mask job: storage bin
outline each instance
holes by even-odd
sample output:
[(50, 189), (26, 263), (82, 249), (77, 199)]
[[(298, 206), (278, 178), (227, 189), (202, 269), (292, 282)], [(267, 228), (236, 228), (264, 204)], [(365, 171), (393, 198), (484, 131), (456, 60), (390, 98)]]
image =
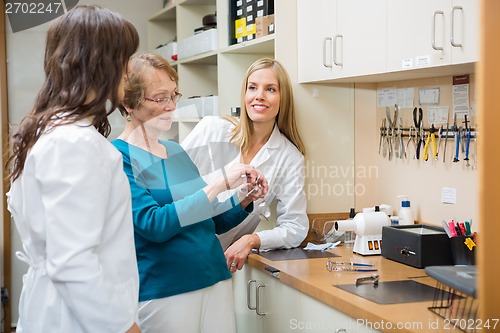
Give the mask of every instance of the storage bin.
[(386, 258), (418, 268), (422, 268), (433, 265), (452, 265), (452, 259), (450, 245), (450, 239), (445, 232), (443, 228), (429, 225), (415, 224), (416, 225), (386, 226), (382, 227), (382, 245), (381, 254)]
[(182, 99), (178, 102), (177, 107), (175, 114), (175, 118), (177, 119), (194, 118), (198, 117), (200, 118), (209, 115), (219, 115), (218, 106), (218, 96), (206, 96), (204, 97), (195, 97), (186, 99)]
[(451, 252), (452, 256), (454, 265), (475, 265), (475, 252), (476, 246), (469, 248), (467, 245), (467, 240), (472, 241), (471, 237), (465, 236), (458, 236), (450, 238)]
[(189, 37), (182, 39), (178, 41), (178, 58), (182, 59), (194, 56), (200, 54), (212, 51), (217, 49), (218, 45), (217, 38), (217, 29), (210, 29)]

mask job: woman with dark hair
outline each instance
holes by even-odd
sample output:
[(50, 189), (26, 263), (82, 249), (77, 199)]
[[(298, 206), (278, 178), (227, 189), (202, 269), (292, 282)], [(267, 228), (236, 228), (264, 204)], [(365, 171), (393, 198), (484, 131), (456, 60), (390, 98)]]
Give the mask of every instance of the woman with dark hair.
[(107, 117), (118, 105), (123, 97), (123, 89), (128, 61), (138, 48), (139, 36), (133, 25), (118, 14), (96, 6), (78, 6), (53, 21), (47, 33), (44, 66), (46, 79), (38, 94), (32, 111), (23, 119), (12, 143), (13, 152), (8, 162), (11, 189), (8, 194), (8, 206), (21, 237), (24, 251), (15, 254), (30, 266), (23, 280), (23, 288), (20, 299), (17, 332), (140, 332), (137, 323), (138, 275), (134, 244), (129, 185), (122, 169), (122, 157), (106, 138), (111, 129)]

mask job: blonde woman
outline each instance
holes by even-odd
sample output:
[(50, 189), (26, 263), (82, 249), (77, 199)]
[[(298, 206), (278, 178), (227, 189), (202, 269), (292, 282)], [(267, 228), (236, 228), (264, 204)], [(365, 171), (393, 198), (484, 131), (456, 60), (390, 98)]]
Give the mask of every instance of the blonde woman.
[[(222, 167), (236, 163), (248, 163), (262, 172), (269, 183), (269, 191), (263, 199), (256, 202), (257, 209), (239, 225), (228, 232), (219, 236), (226, 258), (227, 264), (237, 263), (237, 269), (242, 268), (249, 253), (254, 249), (262, 250), (297, 247), (306, 237), (309, 226), (306, 210), (306, 199), (304, 191), (304, 161), (305, 149), (296, 126), (293, 92), (288, 74), (280, 62), (269, 58), (261, 58), (249, 67), (243, 81), (241, 96), (241, 112), (240, 119), (225, 117), (204, 117), (200, 122), (181, 144), (191, 157), (206, 178)], [(273, 229), (254, 232), (261, 219), (269, 217), (270, 204), (276, 201), (276, 225)]]

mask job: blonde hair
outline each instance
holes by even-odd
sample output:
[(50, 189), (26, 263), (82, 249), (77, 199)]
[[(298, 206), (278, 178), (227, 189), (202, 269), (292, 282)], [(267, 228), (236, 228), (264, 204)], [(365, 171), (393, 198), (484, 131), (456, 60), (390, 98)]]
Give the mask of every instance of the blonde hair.
[(236, 122), (226, 117), (230, 121), (236, 125), (232, 131), (230, 141), (237, 144), (241, 147), (242, 152), (247, 152), (250, 148), (250, 137), (253, 133), (253, 123), (247, 114), (245, 98), (249, 76), (258, 70), (271, 68), (277, 77), (280, 93), (280, 97), (279, 110), (276, 119), (277, 127), (304, 156), (306, 151), (297, 129), (295, 117), (295, 110), (292, 86), (289, 76), (286, 70), (280, 62), (274, 59), (268, 58), (261, 58), (252, 64), (248, 69), (244, 78), (241, 91), (241, 108), (240, 121)]

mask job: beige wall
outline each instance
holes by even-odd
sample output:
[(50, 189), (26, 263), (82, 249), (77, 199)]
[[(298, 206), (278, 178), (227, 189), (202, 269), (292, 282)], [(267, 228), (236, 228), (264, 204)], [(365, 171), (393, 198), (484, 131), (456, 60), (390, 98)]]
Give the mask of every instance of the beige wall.
[[(417, 221), (426, 223), (439, 224), (442, 219), (449, 220), (453, 219), (460, 220), (471, 219), (478, 222), (476, 171), (472, 166), (466, 167), (462, 156), (458, 163), (453, 163), (454, 144), (453, 139), (448, 139), (446, 150), (446, 162), (442, 162), (444, 147), (444, 139), (442, 139), (439, 153), (440, 157), (437, 161), (433, 160), (423, 161), (421, 152), (420, 160), (416, 160), (411, 157), (415, 150), (410, 143), (410, 158), (401, 160), (394, 158), (390, 161), (378, 153), (380, 127), (382, 119), (386, 114), (385, 107), (377, 108), (377, 89), (389, 88), (415, 88), (414, 105), (418, 105), (418, 88), (440, 87), (440, 106), (449, 106), (450, 127), (453, 123), (452, 104), (452, 76), (435, 78), (371, 84), (357, 84), (355, 91), (356, 100), (355, 111), (355, 119), (356, 139), (355, 147), (357, 168), (372, 166), (376, 166), (378, 173), (376, 180), (363, 178), (363, 175), (357, 175), (356, 182), (366, 183), (370, 190), (370, 194), (362, 197), (356, 197), (356, 206), (357, 210), (371, 205), (385, 203), (393, 206), (395, 215), (400, 207), (400, 199), (395, 196), (402, 194), (408, 195)], [(456, 188), (456, 204), (443, 204), (441, 201), (442, 187)], [(399, 115), (403, 118), (403, 127), (408, 127), (413, 124), (412, 109), (401, 109)], [(475, 88), (474, 75), (471, 75), (470, 92), (470, 103), (475, 106)], [(422, 104), (424, 127), (428, 128), (428, 106)], [(472, 165), (475, 154), (474, 144), (471, 142), (471, 151), (469, 157)], [(479, 223), (474, 223), (472, 228), (477, 231)], [(458, 126), (463, 126), (462, 119), (457, 119)], [(391, 117), (394, 112), (391, 107)], [(475, 120), (473, 116), (472, 121), (475, 125)], [(407, 138), (403, 141), (406, 145)]]
[(275, 57), (283, 63), (289, 73), (293, 85), (295, 101), (297, 109), (297, 119), (299, 130), (307, 150), (306, 161), (306, 181), (305, 188), (308, 200), (307, 213), (316, 213), (347, 212), (354, 204), (355, 189), (354, 176), (355, 169), (354, 158), (354, 90), (352, 84), (323, 85), (309, 84), (298, 84), (297, 63), (297, 26), (296, 21), (297, 11), (296, 0), (275, 1), (276, 15), (276, 38)]

